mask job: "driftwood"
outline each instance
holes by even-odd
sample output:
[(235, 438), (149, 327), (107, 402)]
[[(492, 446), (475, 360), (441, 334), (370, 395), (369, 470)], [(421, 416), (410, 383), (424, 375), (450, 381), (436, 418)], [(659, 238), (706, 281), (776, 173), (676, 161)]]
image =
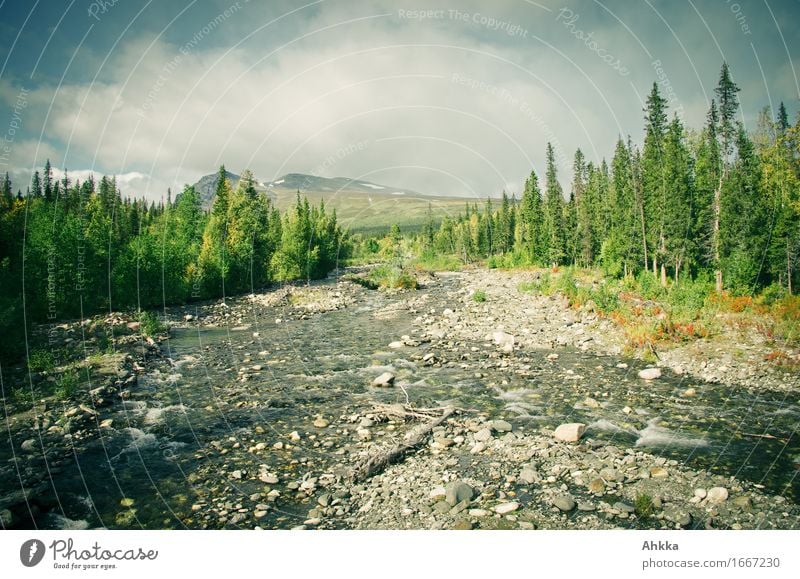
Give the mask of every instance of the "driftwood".
[(390, 464), (397, 462), (402, 459), (407, 452), (418, 446), (426, 440), (434, 428), (441, 424), (457, 410), (452, 407), (433, 409), (414, 409), (409, 406), (393, 405), (380, 405), (375, 407), (377, 412), (390, 416), (408, 418), (423, 418), (429, 420), (413, 428), (406, 435), (404, 440), (398, 444), (387, 449), (383, 449), (369, 456), (354, 467), (350, 474), (350, 478), (353, 483), (361, 482), (380, 472)]
[(777, 440), (785, 444), (789, 443), (787, 439), (777, 437), (771, 434), (742, 433), (739, 434), (743, 436), (755, 438), (768, 439)]

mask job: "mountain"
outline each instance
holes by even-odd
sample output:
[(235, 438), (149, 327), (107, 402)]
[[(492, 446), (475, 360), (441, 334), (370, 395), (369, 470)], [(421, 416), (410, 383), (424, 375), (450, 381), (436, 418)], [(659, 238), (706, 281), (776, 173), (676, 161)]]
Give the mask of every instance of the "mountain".
[[(484, 205), (485, 199), (428, 195), (404, 188), (344, 177), (329, 178), (299, 173), (289, 173), (275, 180), (257, 184), (257, 190), (269, 196), (272, 201), (282, 212), (293, 205), (298, 191), (315, 205), (324, 200), (327, 209), (336, 209), (338, 221), (346, 228), (356, 231), (384, 231), (395, 223), (402, 227), (419, 228), (427, 218), (429, 206), (434, 218), (438, 221), (446, 215), (454, 216), (463, 212), (466, 203)], [(195, 185), (206, 209), (211, 206), (216, 185), (217, 174), (203, 176)], [(227, 177), (235, 188), (241, 176), (228, 172)]]
[[(215, 192), (217, 187), (218, 179), (218, 174), (217, 172), (201, 177), (194, 185), (195, 189), (199, 194), (203, 208), (208, 210), (212, 205)], [(242, 177), (226, 170), (226, 177), (234, 190)], [(254, 183), (257, 191), (268, 196), (273, 203), (276, 201), (275, 196), (268, 191), (265, 187), (257, 182)]]

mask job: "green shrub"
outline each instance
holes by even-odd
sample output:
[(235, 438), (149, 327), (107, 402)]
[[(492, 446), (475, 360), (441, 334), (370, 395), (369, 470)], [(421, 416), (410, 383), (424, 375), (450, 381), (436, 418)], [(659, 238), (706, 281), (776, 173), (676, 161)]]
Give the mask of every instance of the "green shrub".
[(48, 350), (33, 350), (30, 354), (28, 360), (29, 369), (33, 372), (50, 372), (54, 367), (55, 363), (55, 359), (52, 352)]
[(653, 513), (655, 509), (652, 497), (646, 493), (636, 494), (634, 505), (634, 511), (637, 516), (644, 519), (650, 517)]
[(79, 377), (78, 372), (74, 369), (69, 369), (58, 378), (53, 392), (55, 397), (59, 400), (65, 400), (69, 399), (74, 395), (78, 388), (79, 382)]
[(483, 290), (476, 290), (472, 295), (472, 299), (474, 302), (481, 303), (485, 302), (487, 298), (486, 296), (486, 292)]
[(139, 317), (140, 325), (140, 330), (144, 336), (152, 336), (163, 333), (167, 331), (167, 326), (163, 324), (155, 313), (147, 311), (141, 312)]

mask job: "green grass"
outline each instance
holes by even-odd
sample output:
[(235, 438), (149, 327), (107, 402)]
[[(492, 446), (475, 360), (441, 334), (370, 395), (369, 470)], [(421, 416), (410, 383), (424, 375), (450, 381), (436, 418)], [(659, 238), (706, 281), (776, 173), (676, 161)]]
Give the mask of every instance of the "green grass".
[(476, 290), (472, 295), (472, 300), (477, 303), (481, 303), (486, 302), (487, 296), (486, 297), (486, 292), (483, 290)]
[(453, 255), (424, 255), (413, 261), (413, 266), (418, 269), (426, 271), (459, 271), (462, 267), (462, 263), (460, 259)]
[(167, 332), (167, 326), (163, 324), (155, 313), (147, 311), (141, 312), (139, 317), (141, 333), (146, 336), (153, 336)]
[(634, 511), (637, 516), (642, 519), (647, 519), (654, 513), (655, 509), (652, 497), (646, 493), (636, 494), (634, 505)]
[(79, 375), (76, 369), (71, 368), (60, 376), (56, 382), (53, 392), (56, 399), (62, 401), (67, 400), (73, 397), (77, 390), (80, 382)]
[(346, 276), (347, 279), (369, 289), (415, 289), (419, 286), (417, 280), (413, 273), (400, 266), (387, 264), (383, 264), (371, 269), (367, 274)]
[(55, 363), (55, 359), (53, 353), (48, 350), (41, 350), (33, 350), (30, 354), (28, 360), (28, 366), (32, 372), (48, 372), (53, 370)]

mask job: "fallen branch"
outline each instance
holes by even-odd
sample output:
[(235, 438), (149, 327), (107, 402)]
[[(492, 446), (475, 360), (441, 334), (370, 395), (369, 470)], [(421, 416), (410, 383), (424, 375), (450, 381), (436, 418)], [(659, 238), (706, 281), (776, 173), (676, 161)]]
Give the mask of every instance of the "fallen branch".
[[(405, 454), (425, 441), (435, 427), (439, 425), (455, 412), (456, 408), (449, 407), (437, 409), (441, 416), (431, 419), (428, 413), (433, 409), (405, 409), (404, 415), (408, 416), (429, 418), (428, 422), (418, 425), (407, 433), (403, 442), (394, 446), (371, 455), (353, 468), (350, 475), (350, 479), (354, 483), (361, 482), (385, 469), (388, 465), (397, 462), (402, 459)], [(398, 413), (400, 409), (390, 406), (386, 410), (392, 409), (394, 416)]]
[(766, 439), (777, 440), (785, 444), (788, 443), (788, 439), (780, 438), (770, 434), (743, 433), (742, 431), (741, 435), (748, 437)]

